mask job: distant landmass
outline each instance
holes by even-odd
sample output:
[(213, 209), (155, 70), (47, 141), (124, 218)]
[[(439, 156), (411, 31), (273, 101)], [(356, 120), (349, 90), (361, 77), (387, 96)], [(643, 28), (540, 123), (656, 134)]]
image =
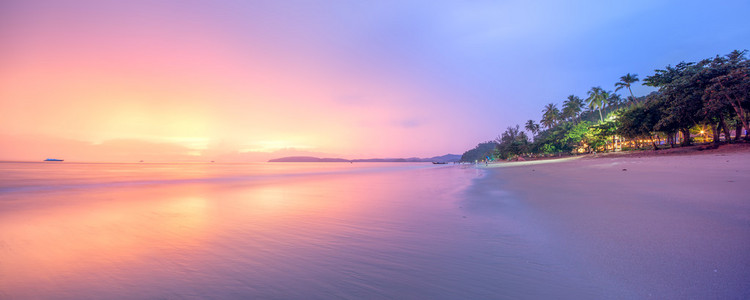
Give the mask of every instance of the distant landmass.
[(382, 158), (360, 159), (327, 158), (322, 158), (306, 156), (294, 156), (278, 158), (269, 160), (269, 162), (457, 162), (461, 159), (461, 155), (451, 154), (446, 154), (446, 155), (427, 158), (419, 158), (415, 157), (409, 158)]

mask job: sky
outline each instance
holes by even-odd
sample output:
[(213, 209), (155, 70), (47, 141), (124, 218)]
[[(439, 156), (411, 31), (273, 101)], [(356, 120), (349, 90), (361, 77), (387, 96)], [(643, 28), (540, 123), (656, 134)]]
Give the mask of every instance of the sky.
[[(482, 142), (494, 139), (510, 126), (540, 119), (544, 104), (561, 103), (570, 94), (584, 97), (593, 85), (614, 91), (614, 83), (625, 73), (637, 73), (641, 79), (668, 65), (726, 54), (736, 49), (750, 49), (750, 1), (480, 1), (116, 1), (107, 0), (69, 1), (0, 1), (0, 160), (41, 160), (49, 156), (74, 161), (197, 161), (248, 162), (293, 155), (353, 158), (394, 157), (430, 157), (449, 153), (460, 154)], [(654, 89), (637, 85), (632, 88), (637, 97)]]

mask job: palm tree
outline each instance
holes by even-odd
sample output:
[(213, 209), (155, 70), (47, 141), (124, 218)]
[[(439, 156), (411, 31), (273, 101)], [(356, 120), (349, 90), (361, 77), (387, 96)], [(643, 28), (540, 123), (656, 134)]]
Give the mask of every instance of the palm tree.
[(606, 106), (606, 102), (609, 94), (600, 87), (592, 87), (592, 89), (586, 93), (590, 96), (586, 100), (589, 106), (593, 110), (598, 109), (600, 116), (600, 122), (603, 122), (603, 117), (601, 111), (604, 106)]
[[(601, 119), (603, 109), (605, 111), (608, 106), (610, 106), (612, 98), (612, 92), (610, 91), (602, 90), (601, 95), (600, 107), (599, 108), (600, 113), (600, 117)], [(608, 113), (603, 113), (606, 114)]]
[(546, 114), (540, 121), (541, 126), (543, 126), (548, 129), (550, 129), (554, 124), (554, 120), (550, 119)]
[(535, 123), (533, 120), (528, 120), (525, 125), (525, 129), (532, 133), (532, 136), (535, 136), (538, 131), (539, 131), (540, 127), (540, 125)]
[(552, 103), (548, 103), (550, 104), (546, 105), (543, 111), (543, 117), (541, 121), (542, 125), (543, 125), (549, 129), (550, 128), (557, 124), (557, 122), (559, 118), (560, 113), (558, 108), (557, 108), (556, 104)]
[(616, 106), (615, 107), (622, 105), (620, 104), (623, 104), (623, 101), (620, 95), (615, 93), (611, 93), (607, 99), (607, 103), (612, 106)]
[(563, 105), (561, 112), (560, 118), (563, 120), (569, 121), (573, 119), (574, 118), (576, 113), (573, 111), (573, 107), (569, 105), (565, 105), (568, 103), (566, 101)]
[(638, 76), (637, 74), (632, 74), (628, 73), (625, 75), (620, 77), (620, 82), (615, 83), (615, 88), (616, 86), (615, 92), (616, 92), (623, 88), (627, 88), (629, 91), (631, 95), (631, 102), (634, 102), (636, 98), (634, 96), (631, 88), (631, 84), (636, 82), (639, 81)]
[(569, 101), (574, 102), (577, 108), (577, 113), (576, 117), (577, 119), (579, 118), (585, 104), (584, 100), (579, 97), (572, 95), (571, 94), (568, 98)]
[(574, 95), (569, 95), (566, 101), (564, 101), (563, 106), (562, 114), (564, 118), (577, 119), (582, 109), (583, 105), (583, 100), (578, 97)]

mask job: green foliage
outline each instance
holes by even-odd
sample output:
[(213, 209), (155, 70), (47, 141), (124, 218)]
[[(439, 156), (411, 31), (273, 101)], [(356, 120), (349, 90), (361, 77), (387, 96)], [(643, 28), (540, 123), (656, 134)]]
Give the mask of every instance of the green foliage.
[(555, 146), (551, 144), (543, 144), (541, 149), (543, 154), (553, 154), (558, 152)]
[(656, 124), (655, 129), (665, 131), (681, 131), (686, 132), (688, 128), (696, 124), (701, 119), (698, 114), (702, 106), (703, 83), (691, 80), (693, 77), (697, 76), (701, 69), (706, 65), (705, 61), (698, 64), (692, 63), (681, 63), (673, 68), (668, 66), (665, 70), (657, 70), (657, 74), (646, 78), (645, 82), (658, 82), (660, 94), (656, 100), (662, 102), (662, 114), (660, 119)]
[(576, 125), (572, 122), (565, 122), (551, 129), (541, 132), (535, 139), (534, 143), (529, 148), (532, 152), (537, 153), (552, 154), (562, 152), (570, 152), (577, 146), (576, 141), (570, 140), (567, 136), (571, 128), (587, 123), (586, 122), (582, 122)]
[(583, 147), (584, 145), (588, 145), (593, 137), (593, 135), (590, 129), (592, 123), (587, 121), (583, 121), (573, 126), (566, 132), (563, 142), (573, 148)]
[(546, 105), (543, 111), (543, 117), (541, 121), (541, 124), (547, 128), (551, 128), (555, 125), (556, 125), (558, 121), (560, 116), (560, 112), (556, 104), (552, 103), (551, 103), (547, 105)]
[(745, 51), (738, 51), (736, 50), (724, 57), (717, 57), (712, 60), (708, 68), (702, 72), (705, 74), (708, 73), (709, 81), (703, 95), (704, 106), (701, 112), (707, 117), (717, 117), (721, 118), (722, 114), (731, 111), (735, 113), (736, 117), (746, 128), (750, 127), (747, 116), (747, 111), (750, 110), (750, 61), (744, 57)]
[(632, 92), (631, 85), (636, 82), (639, 81), (638, 76), (637, 74), (631, 74), (629, 73), (625, 75), (620, 77), (620, 81), (616, 83), (615, 84), (615, 88), (616, 86), (615, 92), (619, 91), (620, 89), (627, 88), (631, 95), (628, 102), (631, 103), (635, 102), (635, 97)]
[(514, 127), (508, 127), (506, 131), (501, 136), (496, 139), (497, 147), (497, 154), (500, 159), (507, 159), (512, 157), (521, 155), (528, 152), (530, 142), (525, 132), (519, 130), (521, 126), (517, 125)]
[(670, 144), (675, 141), (675, 133), (679, 131), (689, 138), (683, 140), (684, 145), (690, 142), (690, 129), (699, 123), (708, 126), (716, 138), (721, 127), (727, 133), (730, 126), (735, 128), (735, 135), (739, 135), (742, 127), (750, 129), (750, 61), (745, 57), (746, 51), (734, 51), (730, 54), (696, 62), (682, 62), (674, 66), (668, 66), (643, 80), (644, 85), (657, 87), (658, 91), (643, 97), (635, 98), (631, 89), (632, 84), (639, 81), (637, 74), (625, 74), (615, 85), (617, 91), (627, 88), (631, 95), (627, 102), (616, 94), (595, 86), (591, 89), (586, 100), (589, 110), (583, 111), (585, 101), (571, 94), (564, 103), (561, 111), (554, 102), (544, 106), (541, 124), (544, 130), (532, 120), (526, 121), (525, 128), (535, 137), (532, 143), (519, 126), (509, 127), (496, 141), (482, 144), (464, 154), (463, 161), (483, 160), (488, 154), (494, 152), (502, 159), (525, 154), (554, 154), (584, 148), (589, 151), (602, 149), (618, 135), (633, 140), (648, 139), (665, 135)]
[(620, 125), (616, 133), (630, 139), (643, 139), (651, 137), (655, 132), (655, 126), (661, 117), (661, 113), (657, 106), (652, 102), (649, 104), (636, 105), (622, 112), (619, 116)]
[(566, 120), (574, 120), (578, 118), (580, 113), (583, 109), (584, 103), (582, 99), (574, 95), (569, 95), (567, 99), (563, 103), (563, 109), (561, 115), (562, 118)]
[(532, 135), (532, 137), (536, 135), (536, 133), (540, 131), (540, 125), (535, 123), (533, 120), (528, 120), (525, 125), (525, 129), (529, 131)]
[[(733, 110), (746, 128), (748, 126), (745, 109), (748, 105), (748, 95), (750, 91), (750, 78), (748, 78), (748, 68), (750, 64), (744, 56), (745, 51), (735, 51), (724, 57), (716, 57), (712, 59), (706, 59), (696, 63), (691, 63), (682, 62), (673, 67), (668, 65), (664, 70), (657, 70), (654, 75), (648, 77), (644, 80), (645, 84), (659, 88), (659, 94), (653, 98), (658, 102), (662, 114), (653, 129), (670, 132), (682, 131), (684, 135), (689, 136), (689, 128), (700, 123), (713, 123), (720, 119), (725, 112)], [(689, 144), (690, 139), (686, 139), (683, 144)]]
[(606, 91), (600, 87), (593, 87), (588, 93), (589, 97), (585, 100), (588, 102), (590, 109), (599, 111), (600, 122), (603, 122), (603, 116), (602, 111), (611, 101), (619, 102), (619, 95), (615, 97), (611, 92)]
[(474, 148), (465, 152), (462, 156), (461, 159), (462, 162), (466, 162), (483, 161), (488, 157), (492, 157), (494, 155), (497, 145), (494, 141), (487, 141), (489, 142), (480, 143)]

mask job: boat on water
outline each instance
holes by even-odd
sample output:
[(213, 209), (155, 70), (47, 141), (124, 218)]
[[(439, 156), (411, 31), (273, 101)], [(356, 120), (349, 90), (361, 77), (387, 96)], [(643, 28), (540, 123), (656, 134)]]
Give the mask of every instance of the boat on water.
[(448, 162), (432, 162), (432, 164), (445, 164)]
[(64, 161), (63, 159), (47, 158), (43, 161), (51, 161), (60, 162)]

